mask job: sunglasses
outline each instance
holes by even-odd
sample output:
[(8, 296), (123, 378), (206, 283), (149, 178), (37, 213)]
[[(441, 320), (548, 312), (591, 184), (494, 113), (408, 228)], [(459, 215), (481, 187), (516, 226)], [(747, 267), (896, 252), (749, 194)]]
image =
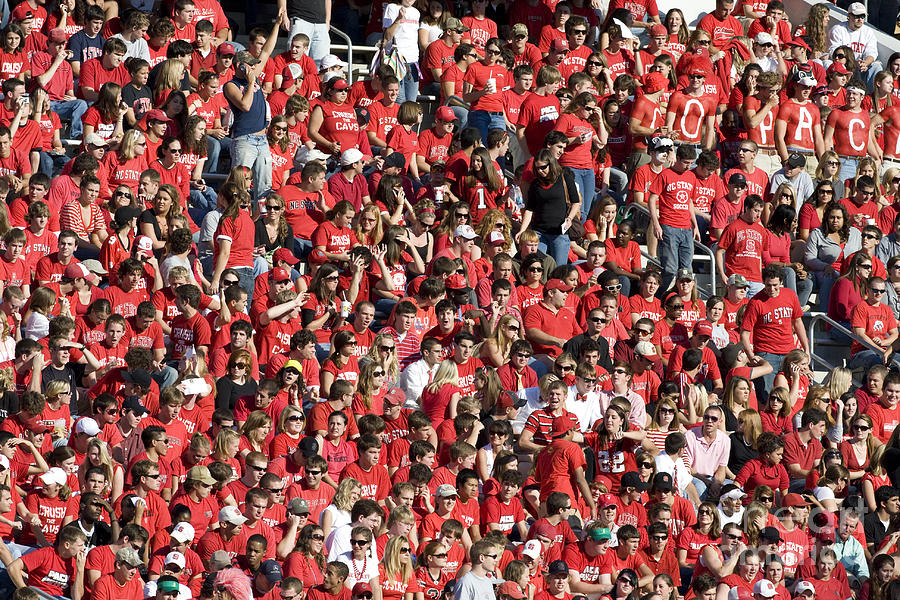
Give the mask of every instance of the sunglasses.
[(456, 218), (464, 218), (468, 219), (470, 215), (469, 213), (460, 213), (458, 212), (454, 214)]
[(116, 191), (118, 192), (115, 192), (114, 196), (119, 197), (124, 197), (129, 199), (133, 199), (133, 196), (129, 193), (120, 191)]
[(368, 541), (359, 539), (353, 539), (349, 542), (354, 546), (364, 546), (369, 543)]
[(570, 371), (574, 371), (574, 366), (564, 365), (560, 365), (556, 367), (561, 371), (568, 372)]
[(638, 463), (638, 467), (647, 469), (651, 469), (654, 467), (654, 463), (644, 462), (640, 462), (642, 463)]
[(541, 267), (529, 267), (527, 270), (527, 271), (536, 273), (543, 272), (544, 269)]
[(719, 421), (719, 417), (715, 415), (704, 415), (703, 418), (704, 421), (715, 422)]
[(877, 235), (869, 233), (867, 233), (862, 236), (866, 239), (877, 240), (880, 238)]
[(634, 331), (639, 335), (647, 336), (652, 335), (652, 332), (648, 330), (644, 329), (640, 329), (636, 328)]
[(304, 417), (301, 415), (292, 415), (287, 418), (288, 421), (295, 422), (304, 420)]
[(380, 351), (386, 352), (394, 350), (395, 346), (387, 346), (381, 345), (383, 346), (379, 346)]
[(770, 503), (774, 502), (774, 497), (772, 496), (761, 496), (757, 499), (761, 502), (766, 503)]
[(531, 358), (532, 354), (523, 352), (517, 352), (515, 357), (522, 358)]
[(497, 50), (486, 49), (485, 52), (486, 55), (501, 55), (501, 51)]
[(236, 363), (234, 366), (235, 369), (239, 369), (242, 370), (247, 368), (247, 365), (244, 363)]
[(305, 472), (309, 475), (311, 475), (316, 476), (321, 474), (323, 472), (320, 470), (308, 470)]
[(233, 285), (237, 285), (240, 283), (239, 280), (223, 280), (223, 285), (228, 286)]
[(603, 65), (603, 63), (599, 61), (589, 61), (586, 63), (590, 66), (597, 66), (602, 67)]
[(372, 374), (373, 377), (383, 377), (385, 374), (385, 372), (383, 371), (374, 371)]
[(282, 207), (277, 205), (267, 205), (266, 208), (270, 211), (278, 211), (282, 210)]
[(181, 154), (182, 150), (179, 148), (170, 148), (169, 151), (172, 154)]

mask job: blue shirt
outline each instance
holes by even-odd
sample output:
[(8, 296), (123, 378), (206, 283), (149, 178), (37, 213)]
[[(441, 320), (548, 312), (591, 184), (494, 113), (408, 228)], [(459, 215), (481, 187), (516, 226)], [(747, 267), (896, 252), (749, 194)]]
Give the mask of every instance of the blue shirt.
[[(249, 110), (245, 111), (230, 101), (226, 94), (226, 99), (232, 112), (234, 119), (231, 129), (231, 137), (236, 138), (256, 133), (262, 131), (266, 126), (267, 107), (264, 95), (261, 89), (256, 89), (253, 95), (253, 99), (252, 104)], [(235, 77), (230, 82), (234, 84), (243, 92), (248, 84), (246, 80)]]

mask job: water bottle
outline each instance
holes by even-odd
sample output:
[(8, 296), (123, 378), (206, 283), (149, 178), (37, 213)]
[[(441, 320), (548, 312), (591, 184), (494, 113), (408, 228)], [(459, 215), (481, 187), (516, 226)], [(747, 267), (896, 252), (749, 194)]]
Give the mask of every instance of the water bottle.
[(519, 210), (522, 210), (524, 207), (524, 203), (523, 198), (520, 187), (514, 184), (511, 188), (511, 195), (515, 203)]

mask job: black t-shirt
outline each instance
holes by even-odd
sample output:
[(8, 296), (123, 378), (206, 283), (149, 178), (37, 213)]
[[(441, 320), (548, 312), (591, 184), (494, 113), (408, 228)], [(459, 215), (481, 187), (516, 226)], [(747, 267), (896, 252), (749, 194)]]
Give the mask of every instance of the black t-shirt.
[(325, 4), (324, 0), (287, 0), (287, 12), (289, 19), (298, 18), (316, 24), (324, 24), (325, 20)]
[[(561, 227), (568, 213), (569, 205), (579, 202), (577, 188), (572, 174), (569, 169), (563, 168), (563, 175), (558, 178), (556, 182), (548, 187), (544, 187), (537, 178), (530, 186), (525, 208), (533, 213), (531, 221), (531, 229), (537, 232), (553, 235), (562, 234)], [(568, 191), (568, 203), (566, 199), (565, 191)], [(562, 180), (565, 179), (565, 186)]]
[(153, 97), (151, 89), (145, 85), (139, 90), (134, 87), (130, 82), (122, 88), (122, 99), (127, 105), (133, 109), (136, 119), (140, 120), (142, 116), (153, 108)]
[(748, 461), (757, 457), (759, 453), (746, 443), (742, 434), (735, 432), (730, 435), (731, 447), (729, 458), (728, 467), (733, 473), (737, 474), (740, 470)]
[[(77, 390), (78, 383), (84, 375), (84, 369), (86, 365), (79, 363), (68, 363), (63, 369), (57, 369), (50, 365), (44, 368), (42, 372), (42, 392), (45, 392), (48, 384), (52, 381), (64, 381), (70, 384), (70, 389), (73, 393)], [(73, 395), (73, 403), (75, 399)]]
[(223, 376), (218, 379), (216, 383), (216, 409), (226, 408), (233, 411), (238, 399), (243, 396), (254, 396), (257, 390), (258, 384), (255, 380), (249, 379), (243, 385), (239, 385), (234, 382), (227, 376)]
[(16, 415), (19, 411), (19, 403), (18, 396), (15, 391), (5, 391), (0, 398), (0, 422), (1, 422), (11, 415)]
[(293, 248), (293, 231), (291, 225), (287, 225), (287, 234), (283, 243), (274, 242), (270, 242), (264, 221), (261, 217), (255, 223), (255, 236), (254, 247), (264, 246), (267, 253), (270, 253), (282, 247)]

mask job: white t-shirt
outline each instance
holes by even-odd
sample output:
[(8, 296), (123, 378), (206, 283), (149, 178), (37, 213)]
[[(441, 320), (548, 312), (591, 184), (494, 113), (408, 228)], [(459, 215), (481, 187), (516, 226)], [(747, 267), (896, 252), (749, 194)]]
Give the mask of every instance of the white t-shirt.
[[(418, 33), (420, 17), (420, 13), (414, 6), (406, 9), (404, 18), (395, 31), (392, 44), (396, 46), (404, 60), (409, 63), (418, 62), (419, 58)], [(387, 30), (398, 18), (401, 5), (392, 3), (385, 6), (383, 18), (383, 28)]]
[[(372, 579), (379, 576), (378, 562), (369, 557), (362, 561), (354, 561), (352, 557), (352, 551), (341, 554), (336, 561), (346, 564), (349, 570), (349, 574), (345, 583), (346, 586), (352, 588), (357, 582), (362, 581), (367, 583)], [(373, 540), (372, 546), (375, 545)]]

